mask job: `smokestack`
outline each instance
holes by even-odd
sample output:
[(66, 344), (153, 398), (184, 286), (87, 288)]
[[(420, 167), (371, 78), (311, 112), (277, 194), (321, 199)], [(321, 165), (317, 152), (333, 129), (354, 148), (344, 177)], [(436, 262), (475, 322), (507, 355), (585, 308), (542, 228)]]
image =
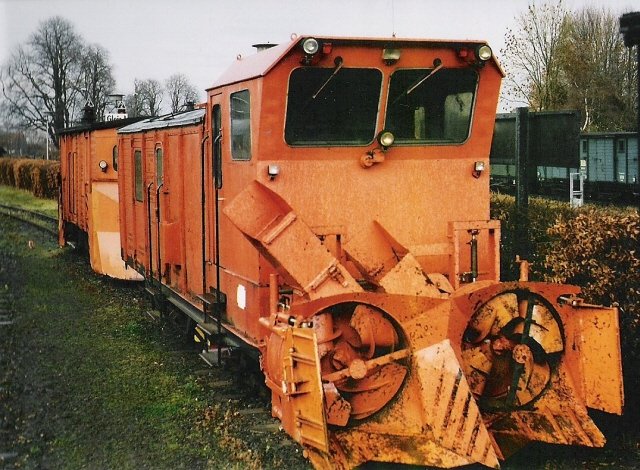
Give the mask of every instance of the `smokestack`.
[(260, 44), (255, 44), (251, 46), (257, 49), (256, 50), (258, 53), (264, 51), (273, 47), (277, 45), (278, 44), (264, 43), (258, 43)]
[(83, 115), (81, 119), (81, 122), (87, 124), (91, 124), (95, 122), (96, 121), (95, 110), (91, 101), (87, 101), (83, 109)]

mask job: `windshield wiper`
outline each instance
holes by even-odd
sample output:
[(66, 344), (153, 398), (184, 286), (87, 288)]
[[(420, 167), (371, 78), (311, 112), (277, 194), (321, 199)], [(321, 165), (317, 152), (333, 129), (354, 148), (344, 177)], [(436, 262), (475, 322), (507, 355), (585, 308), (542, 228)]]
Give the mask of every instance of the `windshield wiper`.
[(343, 61), (342, 57), (337, 56), (334, 62), (335, 63), (336, 67), (333, 72), (327, 79), (320, 87), (312, 96), (312, 99), (316, 99), (316, 98), (326, 86), (337, 74), (341, 69), (343, 66)]
[(419, 81), (407, 90), (405, 93), (407, 95), (411, 94), (413, 91), (421, 85), (428, 79), (433, 76), (437, 72), (443, 68), (443, 64), (441, 62), (424, 77)]
[(437, 66), (432, 69), (422, 78), (411, 86), (397, 97), (390, 105), (393, 105), (399, 101), (402, 97), (407, 96), (424, 83), (428, 79), (434, 76), (437, 72), (443, 68), (443, 64), (439, 63)]

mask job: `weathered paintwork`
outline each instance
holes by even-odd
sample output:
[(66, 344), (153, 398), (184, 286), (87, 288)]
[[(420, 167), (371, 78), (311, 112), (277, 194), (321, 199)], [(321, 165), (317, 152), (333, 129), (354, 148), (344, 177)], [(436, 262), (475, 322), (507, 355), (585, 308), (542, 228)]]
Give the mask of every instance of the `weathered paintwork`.
[[(204, 110), (195, 110), (171, 116), (165, 119), (151, 118), (119, 129), (120, 167), (119, 190), (122, 197), (120, 208), (122, 256), (130, 266), (145, 274), (147, 278), (157, 279), (192, 301), (196, 301), (195, 294), (202, 293), (202, 242), (203, 238), (201, 190), (202, 186), (201, 149)], [(140, 151), (140, 187), (143, 193), (136, 195), (135, 153)], [(158, 157), (162, 162), (162, 171), (158, 166)]]
[[(60, 137), (61, 173), (60, 244), (64, 245), (67, 241), (82, 244), (86, 243), (92, 268), (97, 272), (114, 278), (128, 280), (143, 280), (135, 270), (126, 267), (121, 256), (119, 212), (118, 172), (115, 167), (117, 163), (117, 128), (120, 123), (109, 123), (89, 124), (65, 130)], [(100, 167), (101, 160), (107, 164), (104, 172)]]

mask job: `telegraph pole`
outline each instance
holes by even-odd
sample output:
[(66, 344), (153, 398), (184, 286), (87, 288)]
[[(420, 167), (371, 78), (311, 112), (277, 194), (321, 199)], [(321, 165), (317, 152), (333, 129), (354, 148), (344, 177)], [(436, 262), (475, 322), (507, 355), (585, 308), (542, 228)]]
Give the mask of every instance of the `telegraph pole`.
[(623, 34), (625, 46), (630, 48), (635, 46), (637, 54), (637, 79), (638, 83), (637, 110), (637, 126), (636, 130), (637, 140), (637, 172), (636, 177), (637, 205), (639, 213), (640, 211), (640, 12), (625, 13), (621, 16), (619, 21), (620, 27), (620, 33)]

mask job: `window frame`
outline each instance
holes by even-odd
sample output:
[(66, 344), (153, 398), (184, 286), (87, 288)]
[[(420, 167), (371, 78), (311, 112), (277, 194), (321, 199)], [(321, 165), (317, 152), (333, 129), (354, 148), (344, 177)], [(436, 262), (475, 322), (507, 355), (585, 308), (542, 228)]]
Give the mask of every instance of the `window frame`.
[[(296, 67), (290, 71), (287, 83), (287, 94), (286, 105), (284, 111), (284, 116), (283, 139), (288, 146), (294, 148), (316, 148), (339, 147), (368, 147), (375, 141), (377, 134), (381, 115), (383, 94), (388, 76), (383, 70), (377, 67), (356, 66), (352, 67), (346, 67), (342, 70), (352, 69), (353, 70), (371, 70), (380, 73), (380, 83), (379, 90), (377, 97), (375, 120), (371, 139), (365, 143), (357, 142), (320, 141), (300, 143), (292, 143), (287, 140), (287, 124), (290, 107), (290, 94), (291, 80), (294, 73), (299, 70), (307, 68), (319, 68), (317, 67)], [(335, 68), (321, 67), (331, 71)]]
[(118, 171), (118, 167), (119, 151), (117, 143), (113, 148), (112, 151), (112, 166), (113, 170), (117, 172)]
[[(475, 75), (475, 85), (472, 91), (472, 99), (470, 104), (470, 108), (466, 137), (460, 141), (448, 141), (443, 139), (425, 140), (416, 140), (412, 142), (400, 139), (394, 134), (396, 138), (394, 143), (394, 147), (424, 147), (447, 146), (463, 146), (468, 142), (472, 134), (478, 100), (478, 91), (480, 84), (480, 75), (477, 70), (472, 69), (468, 67), (450, 67), (442, 69), (442, 71), (472, 71)], [(387, 93), (385, 105), (383, 125), (385, 130), (394, 131), (388, 126), (389, 114), (389, 109), (391, 98), (391, 90), (393, 75), (398, 72), (414, 70), (417, 71), (423, 70), (424, 71), (432, 70), (433, 72), (434, 67), (409, 67), (405, 68), (397, 68), (387, 75)], [(455, 95), (446, 95), (448, 97)]]
[(220, 103), (213, 103), (211, 109), (211, 122), (213, 139), (212, 142), (212, 170), (214, 189), (221, 189), (223, 184), (222, 169), (222, 107)]
[(164, 184), (164, 152), (162, 146), (162, 144), (158, 143), (155, 148), (154, 154), (155, 162), (155, 174), (157, 188), (161, 186), (160, 185)]

